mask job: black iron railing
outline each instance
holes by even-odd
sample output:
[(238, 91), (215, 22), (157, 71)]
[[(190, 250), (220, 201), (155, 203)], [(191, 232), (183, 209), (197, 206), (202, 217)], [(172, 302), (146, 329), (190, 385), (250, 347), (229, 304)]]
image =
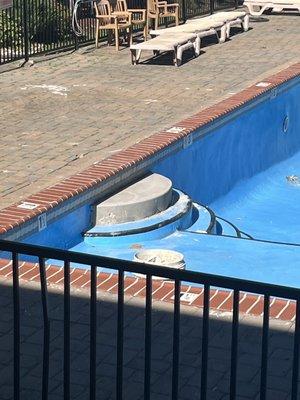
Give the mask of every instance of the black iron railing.
[(240, 292), (249, 292), (264, 296), (262, 335), (260, 386), (260, 400), (266, 400), (268, 362), (270, 297), (277, 297), (296, 301), (296, 312), (293, 351), (291, 390), (291, 400), (298, 400), (298, 394), (300, 319), (300, 289), (273, 285), (214, 275), (206, 274), (185, 270), (167, 269), (162, 267), (79, 253), (38, 246), (17, 243), (5, 241), (0, 241), (0, 250), (11, 255), (13, 274), (14, 334), (14, 399), (18, 400), (20, 396), (20, 315), (19, 260), (21, 255), (38, 257), (39, 261), (44, 334), (43, 352), (42, 399), (46, 400), (48, 396), (49, 366), (49, 322), (47, 300), (47, 282), (45, 270), (45, 259), (60, 260), (64, 263), (64, 349), (63, 353), (64, 361), (63, 365), (64, 377), (64, 400), (70, 400), (70, 267), (71, 263), (83, 264), (89, 266), (91, 279), (90, 290), (90, 322), (89, 326), (90, 346), (90, 365), (89, 369), (90, 383), (90, 400), (95, 400), (97, 396), (96, 389), (96, 373), (97, 365), (96, 361), (97, 311), (97, 268), (102, 267), (118, 271), (117, 312), (117, 348), (116, 399), (121, 400), (123, 391), (124, 308), (124, 275), (128, 272), (146, 275), (145, 334), (144, 383), (144, 399), (150, 400), (151, 353), (152, 339), (152, 277), (157, 276), (172, 280), (174, 284), (172, 381), (172, 400), (178, 399), (179, 342), (180, 330), (180, 293), (182, 281), (192, 284), (204, 285), (204, 295), (202, 335), (201, 400), (207, 399), (208, 364), (208, 336), (210, 320), (210, 293), (211, 287), (225, 288), (233, 291), (233, 303), (231, 345), (230, 378), (230, 400), (236, 399), (237, 387), (237, 371), (239, 316), (239, 306)]
[[(94, 13), (92, 3), (86, 2), (79, 9), (79, 22), (83, 32), (81, 37), (74, 36), (71, 26), (72, 12), (71, 1), (61, 0), (13, 0), (13, 7), (3, 10), (0, 9), (0, 65), (21, 59), (27, 61), (31, 56), (66, 49), (76, 48), (80, 45), (91, 43), (95, 40), (94, 34), (95, 24)], [(226, 9), (236, 7), (237, 5), (236, 0), (179, 0), (180, 10), (182, 19), (190, 18), (199, 15), (212, 13), (216, 10)], [(146, 8), (146, 0), (128, 0), (128, 4), (129, 8)]]

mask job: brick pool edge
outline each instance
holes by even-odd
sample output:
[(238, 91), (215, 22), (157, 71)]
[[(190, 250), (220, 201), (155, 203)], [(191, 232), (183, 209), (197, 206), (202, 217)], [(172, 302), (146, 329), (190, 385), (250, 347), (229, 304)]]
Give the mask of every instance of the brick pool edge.
[[(280, 299), (275, 297), (270, 299), (270, 318), (277, 319), (283, 321), (295, 321), (296, 302)], [(239, 310), (241, 314), (256, 316), (263, 316), (264, 300), (263, 296), (240, 292)], [(232, 312), (233, 306), (233, 291), (229, 291), (214, 289), (210, 289), (210, 310), (213, 312)], [(204, 289), (200, 287), (194, 287), (186, 285), (181, 285), (181, 304), (198, 308), (203, 308)], [(154, 279), (152, 285), (152, 295), (153, 301), (160, 301), (172, 303), (174, 298), (174, 285), (172, 281), (163, 281)], [(126, 297), (132, 297), (145, 298), (146, 290), (146, 280), (139, 277), (125, 276), (124, 283), (124, 292)], [(114, 273), (107, 273), (97, 272), (97, 290), (116, 295), (118, 290), (118, 275)], [(90, 271), (77, 268), (71, 268), (70, 275), (70, 284), (73, 289), (81, 289), (90, 290)], [(19, 277), (21, 281), (40, 283), (39, 263), (19, 262)], [(64, 272), (63, 267), (48, 264), (46, 267), (47, 284), (58, 286), (63, 291)], [(12, 262), (7, 260), (0, 260), (0, 278), (5, 279), (11, 282), (12, 278)]]

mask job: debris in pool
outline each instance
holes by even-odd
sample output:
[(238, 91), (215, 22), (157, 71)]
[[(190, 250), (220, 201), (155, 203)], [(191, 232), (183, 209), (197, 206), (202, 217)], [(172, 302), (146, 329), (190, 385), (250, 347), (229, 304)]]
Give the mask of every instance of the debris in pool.
[(135, 243), (131, 245), (130, 248), (133, 249), (141, 249), (143, 246), (142, 245), (138, 243)]
[(291, 184), (298, 186), (300, 186), (300, 177), (296, 175), (289, 175), (291, 176), (286, 176), (287, 181)]

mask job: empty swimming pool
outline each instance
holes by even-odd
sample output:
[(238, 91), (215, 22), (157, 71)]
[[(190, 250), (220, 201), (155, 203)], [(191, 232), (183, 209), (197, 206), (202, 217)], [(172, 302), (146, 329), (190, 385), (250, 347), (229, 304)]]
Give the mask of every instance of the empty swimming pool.
[[(56, 221), (45, 230), (30, 236), (23, 240), (29, 243), (53, 245), (82, 252), (132, 260), (137, 252), (144, 249), (161, 249), (174, 250), (183, 254), (187, 269), (241, 278), (298, 287), (300, 283), (300, 143), (300, 78), (296, 77), (259, 98), (218, 120), (211, 126), (191, 133), (181, 149), (157, 161), (145, 171), (145, 175), (153, 173), (168, 178), (172, 185), (172, 195), (163, 209), (154, 210), (152, 215), (144, 215), (124, 221), (107, 221), (99, 224), (95, 215), (96, 209), (103, 200), (82, 206), (62, 219)], [(267, 81), (258, 85), (268, 85)]]

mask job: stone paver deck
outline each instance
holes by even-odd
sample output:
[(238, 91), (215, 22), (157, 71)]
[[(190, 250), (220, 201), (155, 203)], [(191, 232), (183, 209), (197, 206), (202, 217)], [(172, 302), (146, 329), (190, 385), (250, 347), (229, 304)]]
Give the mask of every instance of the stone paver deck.
[(178, 69), (172, 66), (167, 56), (159, 63), (131, 67), (128, 49), (116, 53), (114, 48), (85, 48), (76, 53), (64, 55), (27, 67), (0, 74), (1, 124), (0, 158), (1, 196), (1, 209), (60, 180), (119, 150), (212, 104), (239, 91), (257, 81), (298, 61), (300, 57), (300, 43), (299, 16), (284, 16), (274, 15), (250, 21), (250, 32), (235, 35), (231, 40), (222, 45), (205, 46), (200, 57), (188, 61)]
[[(35, 283), (21, 282), (21, 400), (41, 400), (41, 393), (43, 328), (39, 284)], [(145, 300), (130, 297), (125, 299), (124, 338), (124, 400), (143, 400), (145, 311)], [(116, 364), (116, 341), (117, 309), (116, 296), (98, 291), (97, 375), (97, 400), (115, 400)], [(181, 305), (180, 339), (179, 400), (200, 399), (201, 365), (202, 309)], [(89, 291), (82, 289), (72, 290), (71, 307), (71, 399), (89, 400)], [(173, 305), (155, 301), (153, 305), (152, 328), (153, 345), (152, 349), (151, 400), (171, 400), (173, 307)], [(231, 332), (232, 313), (212, 312), (209, 331), (208, 372), (208, 400), (229, 400)], [(262, 321), (261, 317), (241, 316), (238, 340), (237, 400), (259, 400)], [(294, 323), (271, 320), (269, 337), (267, 395), (268, 400), (290, 400)], [(62, 380), (63, 376), (63, 303), (62, 288), (49, 286), (50, 345), (49, 400), (63, 400)], [(0, 309), (1, 316), (0, 331), (0, 400), (12, 400), (13, 313), (11, 280), (0, 278)]]

